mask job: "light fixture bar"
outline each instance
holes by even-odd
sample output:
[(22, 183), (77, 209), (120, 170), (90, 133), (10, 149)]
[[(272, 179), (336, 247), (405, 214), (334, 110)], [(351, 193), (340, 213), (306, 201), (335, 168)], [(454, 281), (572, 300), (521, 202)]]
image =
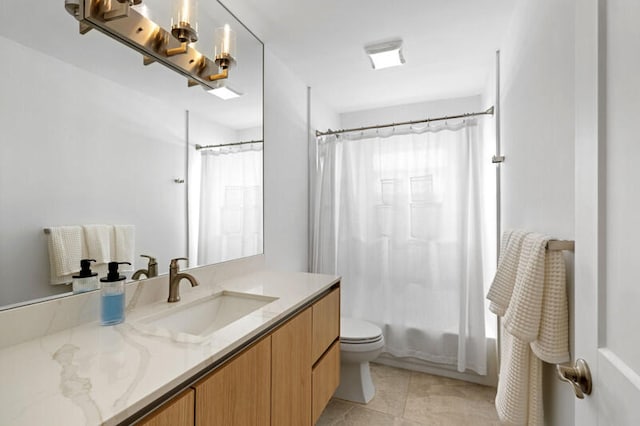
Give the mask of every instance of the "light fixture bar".
[(220, 68), (214, 60), (210, 59), (194, 48), (182, 43), (169, 32), (131, 7), (128, 2), (120, 3), (116, 1), (98, 0), (79, 0), (79, 7), (71, 11), (69, 6), (65, 3), (67, 9), (80, 23), (80, 33), (87, 33), (87, 27), (95, 29), (118, 41), (142, 54), (144, 64), (149, 64), (155, 61), (164, 65), (187, 78), (191, 87), (195, 81), (207, 90), (219, 87), (215, 81), (210, 80), (210, 76), (222, 74)]

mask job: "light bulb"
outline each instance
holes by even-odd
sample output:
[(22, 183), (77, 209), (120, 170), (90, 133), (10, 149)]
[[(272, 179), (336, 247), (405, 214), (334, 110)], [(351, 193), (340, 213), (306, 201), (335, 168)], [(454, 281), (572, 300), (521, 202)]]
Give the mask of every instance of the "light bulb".
[(236, 34), (227, 23), (224, 27), (216, 29), (214, 36), (214, 42), (215, 60), (218, 65), (223, 68), (229, 67), (235, 60)]
[(182, 42), (193, 43), (198, 40), (197, 29), (197, 0), (173, 0), (173, 10), (171, 28), (172, 35)]

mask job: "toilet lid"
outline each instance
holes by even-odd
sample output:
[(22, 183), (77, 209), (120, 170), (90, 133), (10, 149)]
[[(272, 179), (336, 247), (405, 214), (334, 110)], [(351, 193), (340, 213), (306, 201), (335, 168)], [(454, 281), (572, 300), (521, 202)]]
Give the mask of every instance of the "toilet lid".
[(341, 327), (340, 338), (342, 342), (351, 343), (366, 343), (379, 340), (382, 338), (382, 332), (379, 327), (369, 322), (356, 319), (343, 317), (341, 320)]

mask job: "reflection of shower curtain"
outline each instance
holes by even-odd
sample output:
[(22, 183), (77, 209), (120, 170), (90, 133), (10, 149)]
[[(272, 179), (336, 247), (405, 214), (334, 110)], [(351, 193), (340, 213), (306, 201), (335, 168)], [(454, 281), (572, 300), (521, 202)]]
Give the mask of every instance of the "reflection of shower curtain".
[(390, 132), (388, 137), (347, 134), (319, 138), (315, 202), (313, 271), (342, 274), (343, 315), (369, 320), (381, 326), (386, 340), (385, 351), (393, 356), (418, 358), (428, 361), (457, 366), (459, 371), (469, 369), (486, 375), (486, 344), (484, 320), (483, 273), (479, 157), (480, 150), (477, 121), (468, 121), (454, 125)]
[(256, 254), (262, 252), (262, 144), (258, 143), (202, 150), (198, 236), (197, 252), (198, 264), (208, 264)]

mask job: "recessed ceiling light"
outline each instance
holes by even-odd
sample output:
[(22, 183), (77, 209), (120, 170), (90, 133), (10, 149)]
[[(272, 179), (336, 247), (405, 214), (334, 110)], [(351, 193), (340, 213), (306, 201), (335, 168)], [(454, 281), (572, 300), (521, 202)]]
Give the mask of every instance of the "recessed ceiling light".
[(224, 100), (235, 98), (242, 96), (242, 93), (234, 90), (226, 86), (221, 86), (214, 89), (208, 90), (208, 93), (212, 94)]
[(377, 70), (390, 67), (403, 65), (405, 62), (402, 52), (402, 40), (395, 40), (382, 43), (365, 46), (365, 50), (371, 61), (372, 67)]

